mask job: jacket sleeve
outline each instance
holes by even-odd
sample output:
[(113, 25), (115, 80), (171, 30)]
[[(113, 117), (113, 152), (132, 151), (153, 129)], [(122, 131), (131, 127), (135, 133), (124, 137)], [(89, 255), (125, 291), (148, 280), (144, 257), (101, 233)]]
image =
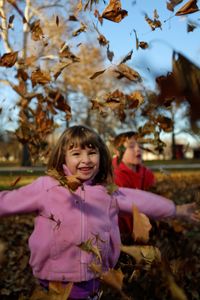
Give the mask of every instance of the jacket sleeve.
[(119, 208), (120, 211), (127, 212), (132, 214), (133, 205), (137, 206), (137, 207), (141, 213), (143, 213), (149, 217), (153, 219), (160, 219), (164, 218), (173, 217), (176, 215), (176, 207), (173, 201), (170, 200), (159, 195), (137, 189), (121, 188), (120, 188), (113, 194), (115, 194)]
[(44, 190), (42, 177), (37, 179), (33, 182), (32, 183), (17, 189), (10, 191), (1, 191), (0, 194), (0, 216), (5, 216), (13, 214), (23, 213), (27, 213), (36, 211), (40, 210), (41, 206), (42, 206), (41, 199), (41, 195), (43, 188)]

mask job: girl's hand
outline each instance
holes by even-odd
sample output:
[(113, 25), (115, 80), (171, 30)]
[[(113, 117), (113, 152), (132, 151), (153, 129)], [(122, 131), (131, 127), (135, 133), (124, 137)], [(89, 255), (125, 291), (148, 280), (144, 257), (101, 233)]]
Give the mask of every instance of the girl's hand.
[(177, 205), (176, 208), (176, 217), (184, 220), (187, 221), (191, 222), (191, 221), (200, 223), (200, 211), (195, 202), (191, 203), (181, 205)]

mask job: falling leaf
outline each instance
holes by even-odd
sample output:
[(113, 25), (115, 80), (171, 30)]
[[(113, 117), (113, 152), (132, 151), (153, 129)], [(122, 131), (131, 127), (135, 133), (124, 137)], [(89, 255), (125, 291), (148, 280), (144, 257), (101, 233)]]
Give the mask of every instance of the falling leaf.
[(148, 245), (143, 246), (137, 245), (133, 245), (129, 246), (121, 245), (120, 249), (121, 249), (122, 252), (126, 253), (134, 258), (137, 264), (141, 264), (143, 262), (147, 264), (147, 265), (151, 265), (154, 261), (161, 262), (161, 255), (160, 250), (156, 247)]
[(187, 32), (193, 32), (197, 27), (197, 25), (193, 23), (189, 22), (187, 24)]
[(8, 25), (8, 29), (13, 27), (13, 23), (15, 16), (16, 15), (11, 15), (9, 18)]
[(56, 66), (54, 71), (54, 75), (53, 75), (55, 80), (57, 79), (64, 69), (71, 65), (73, 63), (69, 62), (71, 63), (66, 62), (68, 63), (63, 62), (65, 63), (60, 63)]
[(61, 47), (61, 50), (59, 52), (59, 57), (62, 58), (67, 58), (73, 61), (74, 62), (79, 62), (80, 60), (76, 55), (72, 53), (69, 46), (64, 43)]
[(149, 239), (149, 233), (152, 227), (148, 217), (142, 213), (141, 214), (136, 206), (133, 206), (133, 230), (132, 235), (135, 241), (141, 241), (139, 242), (147, 243)]
[(156, 28), (158, 28), (163, 29), (161, 28), (162, 26), (162, 25), (160, 21), (156, 18), (153, 19), (153, 20), (149, 18), (147, 14), (145, 14), (145, 19), (151, 28), (153, 32)]
[(124, 77), (130, 80), (130, 81), (139, 82), (141, 81), (141, 77), (139, 73), (131, 68), (125, 64), (119, 64), (115, 70), (114, 70), (118, 75), (118, 77), (116, 78), (120, 79)]
[(17, 5), (15, 0), (7, 0), (7, 2), (9, 2), (17, 11), (22, 18), (24, 23), (28, 23), (22, 11)]
[(12, 68), (11, 67), (16, 63), (18, 56), (18, 51), (14, 52), (5, 53), (3, 56), (0, 57), (0, 67)]
[(95, 72), (92, 76), (91, 76), (88, 78), (92, 80), (104, 73), (106, 70), (106, 69), (103, 70)]
[(17, 183), (21, 180), (21, 176), (19, 176), (9, 185), (12, 187), (16, 186)]
[(31, 77), (32, 84), (33, 88), (36, 84), (40, 84), (44, 85), (50, 82), (51, 80), (50, 74), (46, 72), (42, 71), (39, 69), (37, 70), (32, 72)]
[(102, 273), (100, 279), (101, 277), (101, 280), (110, 286), (120, 291), (122, 291), (123, 280), (124, 276), (121, 270), (119, 269), (117, 270), (113, 269), (109, 269), (109, 271)]
[(174, 11), (174, 7), (181, 3), (182, 2), (184, 1), (182, 0), (169, 0), (171, 1), (167, 2), (167, 9), (171, 11)]
[(31, 32), (31, 36), (34, 41), (38, 41), (42, 39), (44, 35), (43, 32), (43, 31), (40, 25), (40, 20), (37, 20), (33, 22), (30, 26)]
[(147, 42), (141, 41), (139, 43), (139, 47), (142, 49), (147, 49), (149, 46)]
[(102, 46), (107, 46), (105, 45), (109, 44), (108, 40), (106, 39), (104, 35), (100, 34), (98, 37), (99, 44)]
[(197, 0), (191, 0), (189, 1), (182, 7), (177, 11), (175, 15), (178, 16), (194, 13), (198, 11), (199, 11), (199, 9), (197, 5)]
[(86, 31), (87, 30), (87, 26), (83, 23), (81, 23), (81, 27), (77, 30), (72, 33), (72, 34), (74, 37), (79, 35), (81, 33)]
[(121, 64), (125, 63), (132, 58), (133, 50), (131, 50), (122, 60), (120, 63)]
[(182, 288), (178, 286), (173, 277), (169, 272), (167, 275), (167, 284), (170, 291), (173, 299), (180, 300), (188, 300), (188, 299), (183, 289)]
[(115, 22), (119, 23), (122, 19), (128, 15), (128, 12), (125, 10), (121, 9), (121, 4), (120, 0), (110, 0), (109, 4), (108, 5), (103, 12), (101, 17), (109, 20)]
[(59, 18), (60, 17), (56, 16), (56, 25), (59, 26)]
[(112, 62), (114, 56), (114, 52), (112, 51), (110, 51), (110, 47), (108, 43), (107, 50), (107, 58), (110, 59), (108, 60)]

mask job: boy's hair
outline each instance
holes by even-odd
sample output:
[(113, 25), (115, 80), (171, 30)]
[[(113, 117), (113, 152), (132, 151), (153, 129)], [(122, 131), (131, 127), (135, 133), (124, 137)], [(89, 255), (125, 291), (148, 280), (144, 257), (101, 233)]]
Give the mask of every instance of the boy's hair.
[(137, 133), (133, 131), (126, 131), (128, 132), (124, 132), (120, 134), (119, 134), (116, 136), (115, 137), (113, 141), (113, 145), (115, 149), (116, 147), (116, 149), (123, 145), (127, 138), (130, 139), (132, 137), (137, 137)]
[(67, 149), (71, 149), (74, 147), (79, 146), (82, 148), (88, 147), (91, 148), (98, 149), (100, 156), (99, 172), (98, 172), (93, 181), (95, 183), (110, 183), (112, 180), (112, 162), (111, 155), (108, 148), (104, 142), (98, 134), (94, 131), (86, 126), (79, 125), (77, 126), (73, 126), (65, 130), (60, 137), (50, 156), (49, 161), (47, 166), (48, 170), (52, 169), (56, 169), (61, 175), (64, 175), (63, 166), (65, 163), (65, 157)]

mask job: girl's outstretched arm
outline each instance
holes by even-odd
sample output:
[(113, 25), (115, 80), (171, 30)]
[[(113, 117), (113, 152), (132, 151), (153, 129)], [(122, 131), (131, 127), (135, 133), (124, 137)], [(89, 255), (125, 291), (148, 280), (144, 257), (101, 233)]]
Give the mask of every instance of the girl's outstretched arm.
[(138, 189), (120, 188), (115, 192), (115, 195), (119, 206), (119, 210), (132, 213), (133, 204), (138, 207), (139, 211), (145, 214), (149, 217), (154, 219), (173, 218), (184, 218), (190, 221), (200, 221), (200, 219), (195, 211), (198, 210), (195, 203), (190, 204), (178, 205), (176, 206), (174, 202), (162, 196), (149, 192), (143, 191)]
[(32, 183), (17, 189), (9, 191), (1, 191), (0, 194), (0, 216), (4, 216), (13, 214), (22, 213), (34, 212), (35, 211), (40, 210), (43, 201), (42, 200), (42, 191), (44, 190), (42, 177), (32, 182)]

